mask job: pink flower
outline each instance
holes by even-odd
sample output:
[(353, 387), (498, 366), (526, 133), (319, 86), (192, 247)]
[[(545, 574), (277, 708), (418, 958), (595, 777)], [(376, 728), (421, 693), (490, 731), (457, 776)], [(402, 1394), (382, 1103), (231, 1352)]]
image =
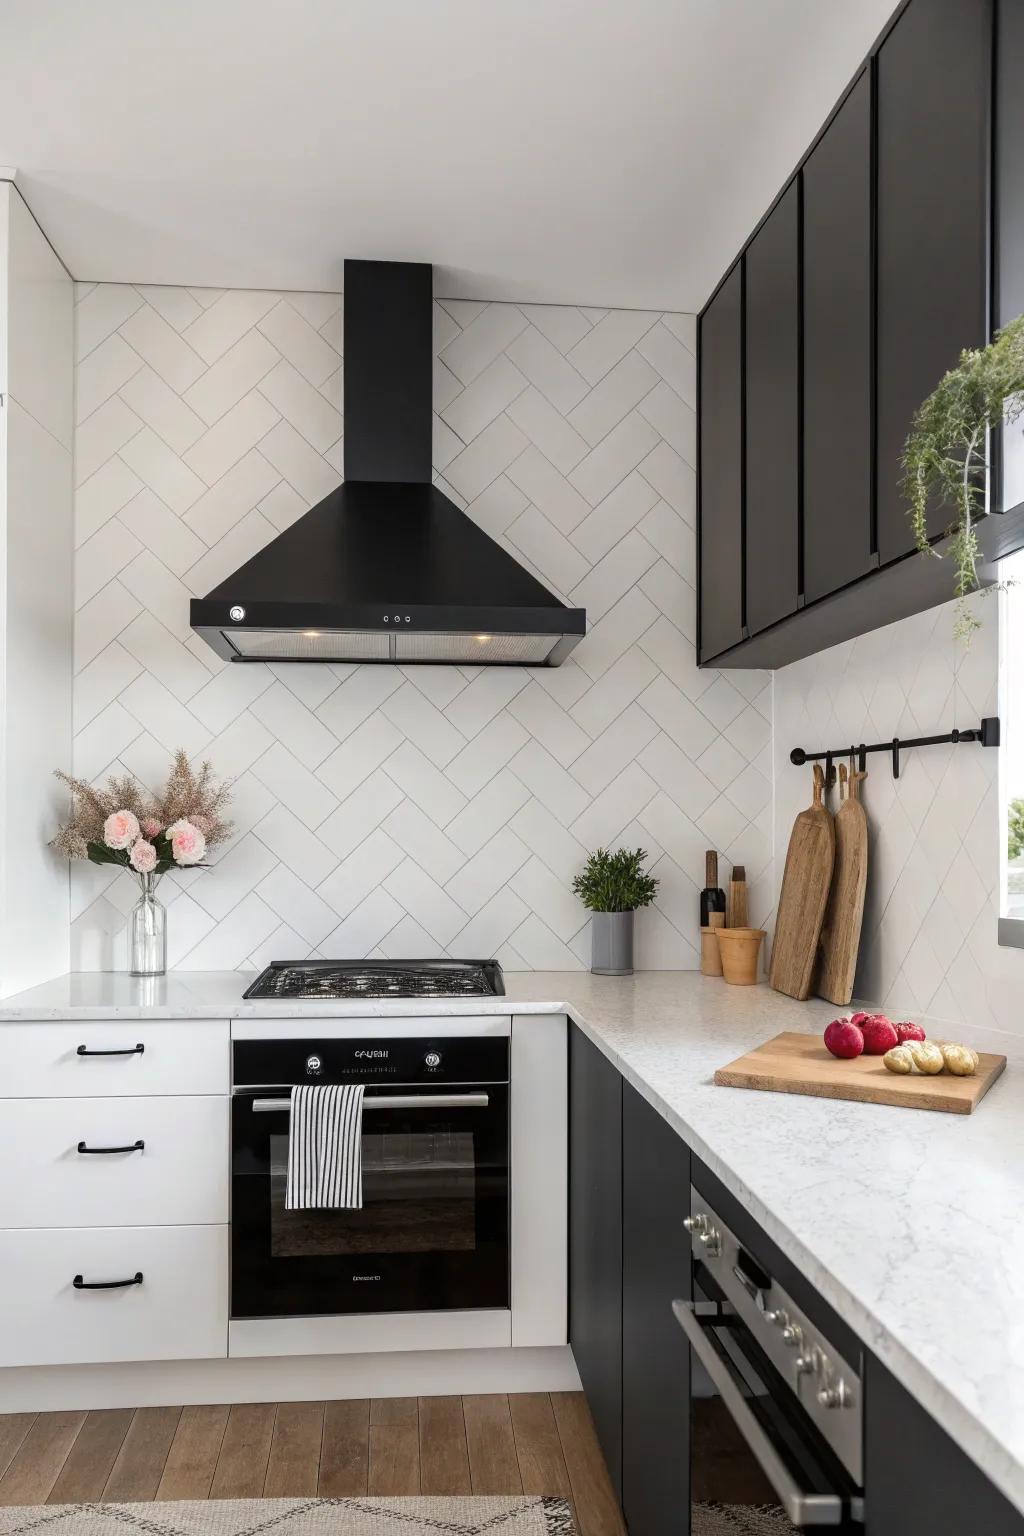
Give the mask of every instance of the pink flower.
[(140, 835), (139, 822), (133, 813), (127, 810), (120, 810), (107, 818), (104, 824), (104, 842), (110, 849), (123, 850), (130, 847)]
[(203, 833), (188, 821), (182, 820), (167, 829), (167, 835), (170, 839), (173, 857), (176, 863), (183, 866), (195, 865), (201, 862), (206, 850), (206, 841)]
[(151, 840), (157, 836), (163, 828), (161, 824), (156, 818), (146, 818), (141, 825), (143, 834), (146, 838)]
[(140, 839), (132, 846), (129, 856), (129, 860), (133, 868), (140, 874), (149, 874), (155, 869), (157, 862), (157, 852), (152, 842)]

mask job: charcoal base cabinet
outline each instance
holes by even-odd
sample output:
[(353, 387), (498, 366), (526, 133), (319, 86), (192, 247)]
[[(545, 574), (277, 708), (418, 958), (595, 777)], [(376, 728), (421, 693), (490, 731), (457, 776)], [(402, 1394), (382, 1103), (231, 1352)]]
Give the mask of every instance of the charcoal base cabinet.
[(690, 1240), (682, 1224), (689, 1213), (690, 1150), (666, 1122), (627, 1082), (623, 1084), (622, 1439), (622, 1503), (629, 1536), (687, 1536), (689, 1515), (690, 1439), (690, 1362), (685, 1337), (671, 1311), (672, 1300), (690, 1297)]
[(621, 1504), (630, 1536), (689, 1536), (689, 1352), (671, 1311), (672, 1300), (690, 1295), (689, 1240), (681, 1223), (689, 1211), (690, 1153), (686, 1145), (576, 1027), (570, 1032), (569, 1340), (617, 1497)]
[(569, 1333), (570, 1343), (617, 1498), (622, 1499), (622, 1076), (577, 1027), (571, 1027), (569, 1047)]
[(1024, 1517), (1007, 1501), (982, 1472), (878, 1361), (869, 1356), (866, 1360), (865, 1403), (865, 1536), (992, 1536), (1023, 1536)]

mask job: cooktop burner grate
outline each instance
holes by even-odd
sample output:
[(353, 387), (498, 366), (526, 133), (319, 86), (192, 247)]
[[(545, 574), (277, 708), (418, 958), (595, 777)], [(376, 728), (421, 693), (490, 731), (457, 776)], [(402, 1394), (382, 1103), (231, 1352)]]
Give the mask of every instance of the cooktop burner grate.
[(407, 961), (387, 963), (274, 962), (263, 971), (243, 994), (248, 999), (328, 1001), (338, 999), (423, 998), (502, 995), (504, 990), (500, 966), (494, 961), (443, 962)]

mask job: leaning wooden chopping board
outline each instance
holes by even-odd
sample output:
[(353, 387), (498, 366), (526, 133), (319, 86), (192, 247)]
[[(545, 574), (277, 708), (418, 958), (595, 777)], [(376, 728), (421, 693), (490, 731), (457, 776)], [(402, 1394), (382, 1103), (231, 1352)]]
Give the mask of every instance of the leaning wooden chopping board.
[(868, 863), (868, 826), (864, 808), (859, 797), (859, 785), (866, 777), (865, 772), (847, 771), (845, 763), (839, 766), (840, 806), (835, 818), (835, 857), (831, 888), (822, 926), (814, 989), (819, 996), (838, 1005), (848, 1004), (852, 1000), (864, 908)]
[(858, 1101), (969, 1115), (1005, 1068), (1006, 1056), (980, 1053), (978, 1071), (969, 1078), (945, 1073), (933, 1076), (890, 1074), (880, 1056), (862, 1056), (849, 1060), (832, 1057), (818, 1036), (786, 1031), (715, 1072), (714, 1082), (720, 1085)]
[(820, 935), (832, 877), (835, 853), (834, 817), (823, 803), (824, 774), (819, 763), (814, 763), (813, 804), (796, 817), (790, 839), (776, 918), (774, 939), (768, 979), (773, 988), (798, 1000), (805, 1000), (810, 994)]

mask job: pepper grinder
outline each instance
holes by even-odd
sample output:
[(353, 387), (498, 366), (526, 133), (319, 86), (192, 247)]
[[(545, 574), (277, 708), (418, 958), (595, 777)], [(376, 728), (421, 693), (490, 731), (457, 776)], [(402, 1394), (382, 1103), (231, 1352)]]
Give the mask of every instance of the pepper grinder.
[(725, 893), (718, 885), (718, 853), (710, 849), (706, 854), (705, 888), (700, 895), (700, 924), (702, 928), (712, 926), (722, 926), (721, 921), (712, 924), (711, 913), (725, 914), (726, 909), (726, 900)]

